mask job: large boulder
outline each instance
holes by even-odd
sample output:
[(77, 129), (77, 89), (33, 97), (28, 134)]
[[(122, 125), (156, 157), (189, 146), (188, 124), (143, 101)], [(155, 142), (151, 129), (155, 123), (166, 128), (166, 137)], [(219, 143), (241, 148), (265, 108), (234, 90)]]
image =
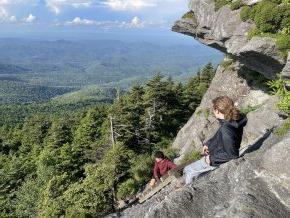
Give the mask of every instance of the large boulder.
[(204, 96), (200, 105), (193, 115), (178, 133), (174, 141), (173, 147), (179, 150), (180, 156), (176, 161), (177, 163), (189, 152), (201, 150), (202, 144), (214, 134), (218, 127), (218, 123), (211, 112), (212, 103), (210, 102), (216, 97), (226, 95), (232, 98), (235, 102), (236, 106), (247, 113), (248, 122), (245, 128), (241, 147), (245, 147), (252, 144), (269, 129), (270, 129), (282, 123), (284, 118), (282, 114), (277, 110), (276, 105), (278, 99), (267, 92), (267, 88), (264, 83), (264, 79), (256, 79), (260, 76), (255, 74), (255, 72), (250, 71), (238, 62), (233, 62), (227, 66), (219, 66), (215, 76), (209, 88)]
[(247, 33), (254, 25), (253, 23), (240, 21), (240, 10), (231, 10), (229, 6), (225, 6), (215, 12), (215, 5), (214, 0), (191, 0), (190, 3), (191, 16), (185, 16), (174, 24), (173, 31), (192, 36), (203, 44), (210, 46), (226, 53), (230, 54), (248, 67), (248, 68), (259, 72), (268, 78), (275, 78), (277, 74), (281, 72), (286, 61), (284, 59), (279, 53), (274, 39), (267, 37), (253, 37), (250, 41), (247, 37)]
[(285, 78), (288, 79), (290, 79), (290, 50), (288, 53), (288, 56), (286, 64), (282, 71), (281, 75)]

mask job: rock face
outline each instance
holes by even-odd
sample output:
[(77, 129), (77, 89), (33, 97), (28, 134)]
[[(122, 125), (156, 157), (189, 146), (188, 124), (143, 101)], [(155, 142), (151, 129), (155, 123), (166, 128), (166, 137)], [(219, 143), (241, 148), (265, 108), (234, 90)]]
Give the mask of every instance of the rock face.
[(232, 11), (228, 6), (224, 6), (219, 10), (215, 12), (214, 4), (214, 0), (190, 0), (190, 9), (193, 13), (192, 18), (185, 18), (177, 21), (173, 27), (173, 31), (189, 35), (194, 37), (199, 41), (204, 44), (220, 50), (225, 53), (230, 54), (251, 69), (261, 73), (268, 78), (275, 78), (276, 74), (281, 72), (286, 61), (279, 55), (274, 39), (265, 37), (254, 37), (250, 40), (247, 39), (247, 32), (255, 25), (248, 22), (242, 22), (240, 18), (240, 10), (236, 10)]
[(200, 176), (193, 183), (178, 190), (172, 191), (172, 185), (168, 190), (155, 196), (143, 204), (136, 205), (122, 212), (121, 217), (144, 217), (148, 218), (153, 217), (159, 218), (164, 217), (168, 218), (185, 217), (253, 217), (282, 218), (289, 217), (290, 213), (290, 180), (289, 176), (290, 168), (290, 134), (283, 138), (279, 138), (273, 134), (265, 140), (260, 149), (255, 152), (250, 153), (236, 160), (231, 161), (221, 166), (217, 169), (208, 174)]
[(211, 100), (222, 95), (227, 95), (235, 101), (237, 107), (245, 111), (248, 111), (248, 123), (244, 129), (243, 141), (241, 147), (244, 147), (252, 144), (269, 129), (282, 123), (284, 118), (276, 108), (276, 104), (277, 100), (274, 96), (270, 96), (265, 90), (263, 81), (258, 81), (253, 78), (250, 71), (238, 62), (234, 62), (225, 68), (221, 66), (218, 67), (216, 74), (208, 90), (204, 96), (200, 105), (196, 110), (194, 114), (179, 132), (173, 144), (173, 147), (180, 150), (180, 157), (176, 160), (177, 164), (182, 159), (184, 155), (192, 151), (197, 151), (201, 150), (202, 144), (212, 136), (218, 127), (218, 124), (211, 112), (212, 105)]
[(282, 76), (285, 78), (290, 79), (290, 52), (288, 52), (288, 55), (287, 62), (282, 72)]
[[(278, 111), (276, 107), (278, 99), (274, 96), (270, 95), (265, 84), (266, 80), (276, 77), (277, 73), (282, 72), (283, 77), (290, 78), (290, 52), (286, 61), (279, 56), (275, 43), (271, 38), (257, 38), (247, 39), (246, 34), (253, 24), (240, 21), (239, 10), (231, 11), (229, 7), (225, 6), (218, 11), (214, 11), (214, 0), (191, 0), (190, 5), (191, 13), (175, 23), (172, 30), (192, 36), (202, 43), (220, 50), (230, 55), (232, 59), (226, 58), (218, 68), (215, 76), (199, 107), (178, 134), (172, 146), (179, 150), (180, 157), (174, 161), (178, 163), (185, 155), (192, 151), (200, 151), (203, 143), (214, 134), (218, 127), (218, 123), (211, 113), (212, 101), (216, 96), (227, 95), (235, 101), (237, 107), (247, 114), (248, 121), (243, 134), (241, 157), (224, 164), (217, 169), (198, 178), (189, 185), (177, 190), (174, 183), (161, 191), (143, 204), (138, 204), (121, 212), (120, 217), (167, 217), (171, 218), (182, 217), (254, 217), (281, 218), (290, 217), (290, 131), (285, 137), (279, 137), (271, 130), (283, 124), (287, 116)], [(261, 0), (242, 0), (248, 4), (253, 4)]]

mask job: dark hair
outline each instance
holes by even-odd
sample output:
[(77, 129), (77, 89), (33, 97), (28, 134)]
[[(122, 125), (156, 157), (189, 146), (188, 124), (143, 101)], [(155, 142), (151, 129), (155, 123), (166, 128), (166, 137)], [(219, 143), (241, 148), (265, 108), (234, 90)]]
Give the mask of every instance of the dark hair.
[(154, 155), (155, 158), (159, 158), (164, 159), (165, 157), (164, 153), (161, 151), (156, 151)]
[(240, 114), (239, 110), (235, 107), (233, 100), (227, 96), (219, 96), (212, 101), (214, 110), (217, 110), (223, 114), (224, 114), (226, 120), (237, 120), (240, 118)]

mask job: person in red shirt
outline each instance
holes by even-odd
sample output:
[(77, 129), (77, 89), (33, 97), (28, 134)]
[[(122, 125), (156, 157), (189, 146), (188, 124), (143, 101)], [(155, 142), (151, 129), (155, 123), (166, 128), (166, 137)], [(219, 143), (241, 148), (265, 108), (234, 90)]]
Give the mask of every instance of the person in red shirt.
[(175, 167), (177, 166), (162, 153), (164, 152), (158, 151), (157, 151), (154, 156), (155, 158), (155, 163), (153, 171), (153, 179), (151, 180), (150, 185), (151, 187), (155, 185), (156, 181), (159, 181), (161, 177), (165, 175), (169, 170), (177, 168)]

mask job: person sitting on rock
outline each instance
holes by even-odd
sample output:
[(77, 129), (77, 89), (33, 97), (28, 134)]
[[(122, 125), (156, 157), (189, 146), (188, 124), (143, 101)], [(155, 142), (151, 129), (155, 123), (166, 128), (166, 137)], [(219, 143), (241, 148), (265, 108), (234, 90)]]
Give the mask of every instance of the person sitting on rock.
[(247, 122), (247, 118), (240, 113), (238, 109), (234, 105), (233, 100), (226, 96), (221, 96), (216, 98), (212, 101), (213, 105), (213, 112), (215, 116), (219, 122), (219, 128), (213, 137), (208, 140), (203, 146), (203, 151), (204, 157), (201, 159), (185, 167), (183, 172), (184, 174), (185, 183), (188, 184), (196, 177), (200, 174), (214, 169), (221, 164), (225, 163), (231, 160), (239, 157), (239, 150), (242, 138), (243, 132), (243, 128)]
[(176, 165), (163, 154), (164, 153), (160, 151), (156, 151), (154, 156), (155, 158), (155, 163), (153, 171), (153, 177), (150, 182), (150, 186), (153, 187), (157, 181), (159, 181), (162, 176), (166, 175), (166, 174), (169, 170), (177, 168), (176, 167)]

